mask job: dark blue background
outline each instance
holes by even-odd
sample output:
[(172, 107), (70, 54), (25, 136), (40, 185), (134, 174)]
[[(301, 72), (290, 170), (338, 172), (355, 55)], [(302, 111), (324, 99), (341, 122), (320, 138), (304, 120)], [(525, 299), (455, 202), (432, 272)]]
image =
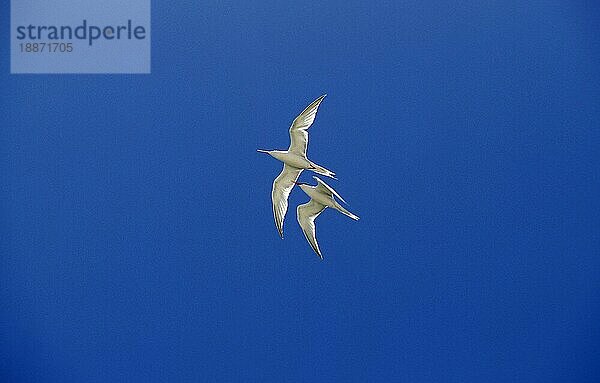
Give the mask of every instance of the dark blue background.
[[(375, 381), (438, 382), (598, 382), (600, 378), (600, 216), (599, 212), (600, 8), (593, 1), (455, 2), (421, 1), (257, 2), (153, 2), (152, 75), (9, 75), (8, 0), (1, 8), (0, 110), (0, 378), (7, 382)], [(308, 198), (299, 190), (292, 191), (284, 241), (278, 238), (270, 207), (270, 184), (282, 166), (254, 150), (287, 148), (289, 122), (315, 97), (328, 92), (310, 134), (309, 157), (338, 173), (340, 180), (332, 183), (362, 219), (358, 223), (330, 210), (318, 219), (318, 237), (326, 260), (318, 261), (295, 222), (295, 206)]]

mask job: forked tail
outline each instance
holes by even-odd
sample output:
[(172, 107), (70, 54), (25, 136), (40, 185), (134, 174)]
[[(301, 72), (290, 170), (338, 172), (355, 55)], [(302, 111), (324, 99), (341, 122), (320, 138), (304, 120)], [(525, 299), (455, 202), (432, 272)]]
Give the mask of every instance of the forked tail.
[(312, 162), (310, 162), (311, 166), (313, 167), (309, 170), (311, 170), (316, 173), (335, 179), (338, 179), (335, 177), (335, 173), (323, 167)]
[(335, 202), (335, 206), (338, 211), (354, 220), (359, 220), (359, 217), (356, 215), (352, 213), (339, 204), (340, 203)]

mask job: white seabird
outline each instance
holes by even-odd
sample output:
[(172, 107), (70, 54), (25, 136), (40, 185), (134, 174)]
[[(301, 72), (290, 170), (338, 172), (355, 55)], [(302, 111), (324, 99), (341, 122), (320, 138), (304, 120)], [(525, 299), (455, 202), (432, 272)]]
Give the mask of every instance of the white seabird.
[(295, 119), (289, 129), (291, 143), (287, 151), (275, 150), (265, 150), (259, 149), (256, 151), (268, 154), (284, 163), (283, 170), (273, 182), (272, 191), (272, 199), (273, 211), (276, 227), (282, 239), (283, 237), (283, 224), (288, 206), (288, 198), (296, 180), (304, 169), (307, 169), (326, 176), (334, 178), (335, 173), (325, 168), (314, 163), (307, 158), (308, 130), (313, 123), (320, 104), (327, 95), (322, 95), (314, 101), (299, 115)]
[(316, 239), (315, 220), (328, 206), (355, 220), (359, 220), (359, 217), (347, 210), (336, 201), (335, 197), (339, 198), (342, 202), (346, 203), (344, 199), (331, 187), (317, 177), (313, 176), (317, 182), (317, 186), (312, 186), (305, 183), (301, 183), (295, 182), (311, 199), (308, 203), (297, 206), (297, 220), (307, 240), (317, 255), (323, 260), (323, 257)]

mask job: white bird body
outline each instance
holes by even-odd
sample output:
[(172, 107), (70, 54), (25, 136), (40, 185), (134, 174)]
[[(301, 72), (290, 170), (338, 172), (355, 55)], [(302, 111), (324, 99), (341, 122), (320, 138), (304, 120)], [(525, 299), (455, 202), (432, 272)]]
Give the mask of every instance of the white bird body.
[(297, 219), (307, 240), (317, 255), (323, 260), (323, 257), (316, 239), (316, 234), (315, 219), (328, 207), (332, 208), (353, 219), (358, 221), (359, 217), (347, 210), (336, 201), (336, 197), (345, 202), (341, 196), (331, 187), (317, 177), (313, 176), (317, 182), (317, 186), (313, 186), (301, 183), (297, 183), (300, 187), (311, 199), (308, 203), (297, 206)]
[(312, 186), (305, 184), (300, 184), (299, 187), (313, 200), (318, 203), (327, 207), (336, 208), (336, 202), (331, 194), (328, 194), (322, 191), (318, 190), (316, 186)]
[(276, 226), (281, 237), (283, 238), (283, 224), (288, 206), (288, 197), (296, 181), (303, 170), (307, 169), (326, 176), (334, 178), (335, 174), (331, 171), (310, 161), (307, 156), (308, 134), (308, 130), (314, 121), (319, 106), (326, 95), (322, 95), (310, 104), (293, 122), (289, 130), (290, 138), (290, 145), (287, 151), (277, 150), (266, 150), (258, 149), (257, 152), (266, 153), (284, 163), (283, 170), (273, 182), (272, 191), (272, 200), (274, 217)]
[(265, 152), (267, 153), (276, 159), (288, 165), (297, 169), (311, 169), (313, 166), (309, 160), (306, 157), (292, 152), (275, 150), (271, 151), (265, 151), (259, 150), (259, 152)]

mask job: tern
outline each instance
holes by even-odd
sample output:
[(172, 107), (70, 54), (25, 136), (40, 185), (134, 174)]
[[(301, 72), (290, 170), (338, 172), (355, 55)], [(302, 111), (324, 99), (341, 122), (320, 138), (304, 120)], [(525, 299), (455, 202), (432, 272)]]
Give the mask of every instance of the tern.
[(284, 163), (283, 169), (273, 182), (271, 194), (275, 224), (281, 238), (283, 238), (283, 223), (288, 207), (288, 198), (291, 191), (301, 172), (306, 169), (335, 179), (335, 173), (307, 159), (308, 130), (314, 121), (319, 107), (326, 95), (322, 95), (314, 101), (299, 115), (294, 120), (289, 130), (291, 143), (287, 151), (277, 150), (266, 150), (258, 149), (257, 152), (266, 153)]
[(359, 220), (359, 217), (350, 212), (338, 203), (335, 198), (337, 198), (346, 204), (346, 201), (331, 187), (316, 176), (312, 176), (317, 182), (317, 186), (312, 186), (305, 183), (293, 182), (297, 185), (311, 198), (309, 202), (298, 206), (297, 209), (297, 220), (307, 240), (315, 252), (322, 260), (323, 257), (316, 239), (316, 233), (315, 220), (328, 206), (355, 220)]

